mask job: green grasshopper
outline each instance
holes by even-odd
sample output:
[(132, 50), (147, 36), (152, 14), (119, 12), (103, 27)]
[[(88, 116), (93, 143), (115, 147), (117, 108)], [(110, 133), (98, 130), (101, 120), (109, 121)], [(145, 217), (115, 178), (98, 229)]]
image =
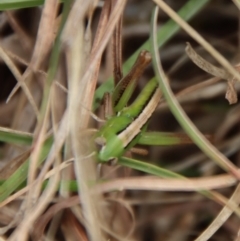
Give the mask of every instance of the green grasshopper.
[[(150, 52), (142, 51), (139, 55), (133, 68), (128, 75), (119, 82), (114, 91), (112, 100), (114, 116), (109, 118), (104, 125), (98, 132), (95, 137), (95, 142), (100, 146), (100, 150), (97, 155), (98, 161), (101, 162), (107, 162), (115, 160), (123, 155), (127, 151), (137, 144), (147, 144), (151, 145), (153, 144), (158, 145), (157, 137), (158, 138), (164, 139), (164, 134), (155, 132), (151, 133), (145, 132), (148, 121), (158, 105), (162, 96), (161, 92), (158, 86), (157, 80), (154, 78), (150, 80), (140, 94), (130, 106), (126, 106), (137, 84), (138, 78), (151, 60)], [(189, 139), (184, 140), (177, 136), (169, 135), (165, 133), (165, 137), (172, 138), (172, 143), (178, 144), (181, 143), (189, 143)], [(163, 144), (162, 139), (161, 142)]]

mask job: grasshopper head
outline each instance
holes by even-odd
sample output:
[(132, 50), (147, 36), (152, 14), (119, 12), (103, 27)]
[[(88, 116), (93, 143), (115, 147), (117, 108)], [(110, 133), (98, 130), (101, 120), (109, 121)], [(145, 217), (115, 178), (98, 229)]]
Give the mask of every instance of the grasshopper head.
[(124, 150), (124, 147), (122, 142), (118, 137), (117, 135), (113, 135), (112, 137), (107, 140), (103, 137), (97, 137), (95, 140), (95, 144), (96, 142), (99, 146), (100, 144), (100, 150), (98, 154), (98, 158), (100, 162), (108, 162), (113, 160), (119, 157), (123, 154)]

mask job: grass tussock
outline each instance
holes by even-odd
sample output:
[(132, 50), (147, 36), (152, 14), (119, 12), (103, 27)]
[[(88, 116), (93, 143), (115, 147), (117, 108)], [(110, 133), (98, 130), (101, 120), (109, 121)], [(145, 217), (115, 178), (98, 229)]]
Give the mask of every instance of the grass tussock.
[[(239, 187), (239, 110), (238, 97), (240, 76), (239, 71), (239, 4), (237, 0), (231, 1), (186, 0), (176, 1), (146, 0), (66, 1), (36, 1), (13, 0), (0, 2), (0, 71), (1, 75), (0, 104), (0, 240), (89, 240), (93, 241), (112, 240), (160, 240), (169, 241), (238, 240), (240, 211), (238, 206), (240, 202)], [(129, 102), (128, 107), (153, 77), (158, 79), (162, 97), (158, 106), (152, 114), (147, 127), (148, 134), (130, 143), (133, 147), (111, 165), (98, 163), (96, 143), (105, 144), (101, 138), (96, 141), (96, 134), (106, 121), (102, 100), (105, 93), (112, 93), (117, 82), (131, 70), (141, 77)], [(153, 59), (144, 72), (133, 65), (142, 49), (150, 51)], [(155, 5), (159, 6), (159, 12), (154, 11)]]

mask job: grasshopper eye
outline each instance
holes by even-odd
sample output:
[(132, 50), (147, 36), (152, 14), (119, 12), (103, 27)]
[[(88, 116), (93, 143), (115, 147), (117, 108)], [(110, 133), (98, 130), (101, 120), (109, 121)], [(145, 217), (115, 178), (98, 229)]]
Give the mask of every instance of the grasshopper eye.
[(106, 139), (103, 137), (97, 137), (95, 140), (96, 147), (98, 151), (99, 152), (103, 149), (106, 144)]
[(95, 139), (95, 143), (100, 146), (102, 147), (103, 146), (106, 144), (106, 139), (103, 137), (98, 137)]
[(112, 158), (114, 159), (110, 159), (108, 163), (110, 166), (114, 166), (117, 165), (118, 159), (119, 158)]

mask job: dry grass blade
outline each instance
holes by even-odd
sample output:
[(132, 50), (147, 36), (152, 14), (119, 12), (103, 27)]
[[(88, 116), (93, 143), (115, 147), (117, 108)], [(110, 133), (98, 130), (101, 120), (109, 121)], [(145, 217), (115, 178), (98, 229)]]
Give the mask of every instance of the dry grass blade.
[[(41, 153), (46, 134), (49, 119), (50, 111), (50, 97), (52, 93), (51, 85), (54, 77), (58, 60), (57, 56), (59, 52), (59, 35), (54, 47), (52, 56), (56, 58), (53, 64), (52, 57), (51, 60), (51, 66), (48, 72), (47, 80), (44, 86), (44, 90), (43, 99), (41, 105), (41, 111), (39, 116), (37, 125), (35, 129), (35, 138), (33, 142), (34, 147), (30, 157), (31, 162), (30, 163), (28, 173), (28, 184), (31, 186), (35, 179), (37, 175), (37, 170), (39, 158)], [(42, 16), (42, 28), (48, 31), (47, 22), (45, 22), (44, 18), (48, 18), (50, 14), (52, 19), (55, 19), (58, 5), (58, 1), (46, 1), (45, 4)], [(54, 185), (56, 185), (59, 175), (52, 178), (53, 184), (49, 186), (48, 190), (51, 190), (45, 192), (46, 199), (39, 205), (40, 207), (37, 211), (41, 212), (50, 200), (51, 197), (54, 193)], [(30, 211), (34, 205), (33, 200), (39, 196), (40, 188), (38, 188), (29, 191), (27, 196), (26, 214)], [(21, 225), (24, 231), (23, 239), (26, 237), (29, 227), (27, 227), (27, 223), (37, 217), (33, 215), (30, 219), (28, 215), (22, 225)], [(43, 59), (41, 58), (38, 60), (34, 59), (34, 67), (38, 67)], [(31, 76), (31, 70), (30, 68), (25, 72), (28, 77)], [(59, 34), (61, 33), (63, 22), (59, 30)], [(37, 48), (39, 51), (39, 47), (45, 48), (45, 46), (39, 45)], [(50, 31), (50, 36), (53, 36), (52, 31)], [(56, 152), (54, 156), (55, 157), (57, 156), (58, 152)], [(41, 38), (41, 35), (38, 35), (38, 38)], [(48, 13), (50, 8), (51, 14)], [(45, 51), (42, 52), (46, 55)], [(50, 47), (50, 44), (46, 45)], [(52, 15), (52, 10), (54, 14)], [(52, 23), (54, 21), (49, 21)], [(49, 26), (54, 26), (51, 24)]]
[[(34, 52), (30, 67), (26, 70), (24, 75), (26, 80), (30, 81), (33, 75), (32, 68), (38, 69), (42, 63), (51, 45), (53, 37), (53, 31), (49, 27), (53, 26), (53, 21), (55, 24), (55, 20), (57, 9), (58, 1), (46, 1), (44, 7), (41, 21), (39, 31), (37, 45)], [(49, 103), (45, 97), (49, 97), (44, 95), (43, 104), (46, 100), (46, 113), (43, 113), (45, 110), (42, 111), (39, 121), (38, 125), (36, 128), (36, 134), (33, 146), (34, 146), (33, 150), (30, 157), (31, 160), (28, 172), (28, 184), (32, 187), (31, 185), (34, 181), (36, 177), (37, 173), (38, 162), (39, 158), (45, 138), (48, 123), (49, 111)], [(30, 188), (30, 192), (28, 192), (26, 203), (26, 209), (25, 211), (27, 215), (25, 219), (12, 236), (13, 240), (18, 234), (18, 232), (22, 232), (22, 240), (25, 240), (27, 236), (29, 231), (29, 227), (28, 225), (31, 220), (34, 220), (39, 213), (37, 212), (29, 218), (30, 211), (34, 205), (32, 201), (34, 196), (38, 196), (39, 189), (34, 190)], [(42, 208), (37, 209), (40, 213), (44, 208), (45, 202), (42, 202)], [(45, 32), (45, 37), (41, 38), (42, 32), (43, 28)], [(52, 195), (54, 190), (50, 184), (49, 189), (50, 190)], [(57, 174), (55, 179), (53, 178), (55, 185), (58, 178)], [(51, 37), (51, 41), (49, 41), (49, 34), (46, 33), (49, 32)], [(52, 19), (54, 19), (54, 21), (49, 20)], [(51, 200), (49, 198), (47, 202)], [(46, 39), (48, 43), (45, 42)]]
[(238, 100), (237, 93), (234, 86), (235, 82), (235, 80), (231, 79), (232, 80), (228, 80), (227, 84), (228, 83), (226, 94), (225, 97), (229, 102), (229, 104), (233, 104), (237, 103)]
[[(60, 176), (60, 165), (55, 161), (56, 157), (60, 151), (66, 136), (66, 130), (67, 112), (62, 120), (60, 127), (57, 134), (56, 139), (57, 140), (54, 144), (37, 180), (36, 183), (30, 183), (29, 192), (31, 192), (31, 197), (38, 201), (35, 203), (31, 204), (25, 212), (25, 216), (20, 225), (16, 229), (12, 235), (10, 240), (26, 240), (29, 230), (31, 227), (31, 223), (33, 223), (43, 211), (52, 199), (55, 193)], [(50, 179), (49, 184), (39, 198), (39, 196), (43, 180), (46, 173), (49, 168), (54, 161), (56, 162), (54, 164), (56, 168), (54, 175)], [(18, 238), (20, 234), (21, 238)]]
[(46, 174), (51, 166), (53, 165), (56, 157), (61, 151), (61, 149), (64, 143), (65, 139), (67, 135), (67, 128), (66, 128), (68, 120), (68, 112), (66, 111), (63, 116), (58, 130), (56, 131), (55, 136), (56, 140), (53, 145), (47, 158), (36, 180), (36, 184), (34, 185), (32, 193), (32, 197), (35, 199), (37, 199), (40, 194), (42, 183)]
[(238, 9), (240, 10), (240, 1), (238, 0), (232, 0)]
[[(232, 214), (232, 210), (227, 207), (224, 207), (218, 215), (214, 220), (207, 228), (195, 241), (206, 241), (210, 239), (213, 235), (226, 221), (230, 216)], [(240, 185), (238, 185), (233, 194), (229, 200), (229, 202), (234, 202), (239, 205), (240, 201)]]
[(37, 241), (41, 239), (44, 232), (44, 230), (46, 226), (53, 216), (57, 214), (56, 213), (62, 210), (63, 209), (69, 208), (73, 206), (77, 205), (82, 202), (81, 201), (79, 197), (80, 196), (73, 196), (62, 200), (50, 207), (44, 215), (40, 216), (36, 222), (38, 227), (38, 229), (34, 230), (33, 234)]
[[(84, 48), (85, 44), (83, 40), (83, 16), (79, 17), (79, 13), (74, 10), (81, 8), (81, 12), (86, 3), (85, 1), (77, 1), (73, 9), (76, 16), (70, 14), (70, 16), (66, 31), (71, 40), (71, 48), (68, 49), (69, 73), (69, 98), (70, 129), (72, 141), (73, 151), (75, 158), (75, 172), (78, 182), (78, 187), (82, 202), (85, 217), (87, 221), (87, 229), (92, 241), (104, 239), (99, 226), (103, 210), (99, 206), (99, 202), (101, 202), (101, 197), (91, 195), (86, 184), (91, 180), (96, 180), (96, 175), (93, 160), (86, 160), (86, 150), (89, 149), (86, 142), (84, 144), (81, 135), (82, 134), (75, 130), (82, 130), (86, 129), (90, 114), (80, 106), (83, 105), (90, 109), (92, 105), (92, 101), (96, 83), (99, 61), (104, 49), (109, 40), (123, 10), (126, 1), (117, 1), (112, 11), (101, 38), (98, 41), (95, 48), (92, 50), (89, 65), (85, 66), (86, 61), (84, 56)], [(72, 32), (76, 23), (71, 20), (78, 18), (78, 31)], [(81, 31), (79, 31), (79, 26), (81, 23)], [(80, 64), (82, 68), (79, 68), (79, 62)], [(79, 83), (79, 78), (82, 81)]]
[(186, 88), (175, 95), (179, 98), (183, 96), (187, 96), (185, 95), (196, 92), (200, 89), (205, 88), (203, 87), (207, 87), (216, 83), (221, 79), (219, 78), (215, 78), (217, 77), (213, 78), (212, 78), (202, 82)]
[(185, 50), (188, 56), (197, 66), (213, 76), (218, 77), (222, 79), (228, 80), (233, 78), (233, 76), (227, 71), (223, 69), (217, 67), (213, 65), (204, 59), (199, 55), (195, 52), (190, 43), (187, 43)]
[[(91, 180), (95, 180), (96, 178), (94, 163), (90, 158), (86, 160), (87, 151), (89, 148), (88, 143), (84, 142), (81, 136), (81, 131), (87, 128), (89, 117), (89, 112), (81, 106), (83, 105), (90, 110), (92, 103), (91, 95), (93, 97), (96, 81), (90, 81), (92, 74), (97, 72), (95, 68), (99, 68), (95, 65), (99, 60), (99, 56), (97, 57), (92, 70), (89, 70), (86, 65), (86, 59), (89, 60), (89, 53), (86, 51), (91, 51), (85, 46), (89, 46), (90, 38), (86, 41), (84, 29), (84, 17), (87, 10), (94, 1), (76, 1), (69, 16), (65, 31), (65, 35), (70, 43), (70, 48), (67, 49), (68, 70), (69, 86), (69, 120), (71, 143), (72, 149), (75, 159), (74, 168), (78, 183), (79, 195), (81, 195), (82, 205), (84, 213), (84, 217), (87, 223), (86, 228), (91, 240), (105, 240), (99, 225), (99, 220), (101, 211), (96, 200), (100, 201), (101, 197), (91, 197), (86, 184)], [(84, 79), (83, 73), (86, 68), (89, 77)], [(74, 31), (74, 26), (78, 27), (76, 31)], [(82, 83), (78, 83), (80, 79)]]
[[(36, 116), (38, 116), (38, 109), (33, 97), (26, 84), (24, 83), (23, 78), (23, 77), (17, 68), (14, 63), (8, 55), (0, 45), (0, 55), (1, 57), (5, 62), (8, 66), (9, 68), (12, 72), (19, 84), (19, 86), (22, 86), (23, 90), (25, 93), (34, 111)], [(9, 101), (8, 99), (7, 102)]]
[[(117, 221), (120, 223), (119, 227), (123, 229), (124, 231), (115, 232), (114, 229), (115, 224), (116, 226), (116, 219), (119, 217), (115, 217), (115, 219), (113, 215), (113, 220), (111, 221), (115, 223), (111, 223), (110, 226), (111, 227), (106, 227), (106, 225), (101, 225), (104, 231), (109, 234), (114, 238), (117, 240), (131, 240), (131, 236), (134, 231), (134, 230), (136, 223), (135, 216), (133, 210), (128, 201), (123, 200), (125, 199), (117, 198), (106, 198), (105, 200), (108, 204), (109, 207), (111, 202), (119, 206), (119, 209), (121, 213), (123, 213), (127, 212), (130, 217), (126, 225), (122, 224), (121, 214)], [(121, 227), (127, 226), (127, 232), (126, 232), (126, 228), (124, 229), (125, 228), (123, 228)], [(129, 224), (130, 222), (130, 226), (129, 228)], [(125, 231), (126, 233), (122, 233)], [(121, 233), (121, 235), (119, 234), (118, 233)], [(117, 207), (116, 210), (118, 210)]]
[[(34, 147), (30, 157), (31, 160), (29, 170), (28, 180), (28, 184), (30, 184), (30, 191), (28, 193), (26, 200), (25, 218), (23, 219), (21, 223), (11, 236), (11, 241), (16, 239), (21, 240), (26, 240), (31, 227), (30, 223), (34, 222), (38, 215), (43, 211), (46, 206), (51, 200), (52, 196), (54, 195), (59, 178), (59, 171), (50, 180), (49, 185), (41, 197), (38, 201), (36, 206), (34, 197), (38, 198), (40, 189), (36, 188), (37, 189), (31, 189), (32, 188), (31, 184), (35, 181), (36, 173), (39, 158), (45, 138), (48, 121), (49, 107), (49, 103), (47, 100), (48, 96), (44, 96), (44, 100), (46, 101), (46, 109), (43, 108), (41, 119), (38, 124), (36, 131), (36, 138), (34, 142)], [(45, 6), (43, 13), (42, 19), (46, 18), (45, 12), (48, 12), (48, 9), (52, 10), (50, 15), (55, 19), (55, 14), (51, 15), (53, 10), (56, 14), (56, 10), (58, 1), (46, 1)], [(42, 59), (40, 57), (37, 61), (35, 57), (35, 67), (39, 67), (41, 63)], [(25, 74), (29, 77), (31, 72), (26, 71)], [(33, 216), (32, 209), (33, 207), (35, 211)], [(54, 152), (54, 158), (56, 154), (59, 152)], [(45, 49), (46, 49), (46, 46), (41, 46)], [(21, 238), (18, 237), (21, 232)], [(57, 162), (55, 162), (55, 165), (58, 166)], [(50, 31), (50, 32), (52, 36), (52, 32)], [(49, 46), (52, 44), (50, 42)]]
[[(81, 24), (80, 31), (78, 29), (78, 34), (73, 37), (71, 46), (67, 53), (69, 67), (68, 65), (69, 91), (69, 120), (70, 134), (73, 154), (75, 159), (74, 168), (78, 182), (79, 195), (81, 195), (82, 205), (84, 212), (84, 217), (87, 223), (86, 228), (92, 240), (103, 239), (101, 231), (98, 224), (99, 216), (98, 218), (99, 210), (95, 202), (95, 200), (90, 197), (86, 183), (91, 179), (95, 179), (96, 175), (94, 171), (93, 163), (91, 159), (86, 160), (85, 156), (89, 154), (85, 152), (89, 149), (86, 142), (82, 144), (83, 139), (80, 135), (83, 129), (87, 128), (87, 124), (89, 113), (86, 109), (81, 106), (80, 102), (89, 109), (89, 83), (82, 81), (82, 72), (85, 67), (85, 63), (83, 59), (87, 57), (84, 53), (83, 47), (85, 43), (84, 38), (84, 29), (82, 20), (81, 18), (79, 25)], [(84, 3), (80, 1), (77, 3), (82, 6)], [(79, 79), (81, 79), (81, 88), (79, 85)], [(78, 68), (80, 64), (81, 68)]]
[(213, 65), (204, 59), (194, 51), (195, 50), (191, 47), (190, 43), (187, 43), (187, 46), (185, 50), (190, 59), (200, 68), (212, 75), (222, 79), (224, 79), (228, 81), (228, 87), (226, 93), (226, 99), (230, 102), (228, 103), (232, 104), (236, 103), (238, 99), (237, 98), (236, 90), (234, 88), (234, 82), (233, 77), (230, 73), (225, 70), (219, 68)]
[(30, 50), (33, 46), (33, 42), (31, 38), (27, 33), (21, 26), (14, 13), (14, 11), (7, 11), (6, 14), (9, 22), (11, 26), (14, 30), (20, 37), (21, 44), (25, 47), (23, 48)]
[(166, 3), (161, 0), (154, 0), (155, 3), (175, 21), (194, 39), (201, 45), (218, 61), (230, 74), (236, 78), (236, 80), (240, 81), (240, 76), (239, 74), (227, 60), (219, 53), (196, 31), (186, 22), (181, 19)]
[(151, 176), (147, 177), (141, 177), (121, 178), (98, 184), (93, 187), (93, 191), (104, 193), (102, 192), (109, 192), (119, 190), (123, 191), (124, 190), (144, 190), (167, 191), (192, 191), (204, 189), (219, 189), (235, 185), (237, 181), (234, 177), (224, 174), (226, 175), (221, 175), (213, 177), (189, 178), (185, 180), (167, 179), (162, 179), (155, 177)]
[(46, 1), (45, 6), (44, 4), (43, 12), (38, 31), (37, 39), (35, 45), (34, 51), (32, 56), (31, 61), (27, 69), (24, 73), (22, 81), (18, 83), (12, 91), (7, 100), (8, 101), (12, 98), (19, 88), (21, 84), (23, 85), (26, 80), (26, 79), (31, 80), (32, 76), (32, 71), (38, 71), (41, 66), (45, 60), (46, 57), (49, 52), (53, 42), (55, 35), (55, 30), (57, 26), (59, 20), (60, 19), (56, 20), (56, 16), (58, 8), (58, 4), (59, 4), (57, 0), (52, 0), (54, 1)]

